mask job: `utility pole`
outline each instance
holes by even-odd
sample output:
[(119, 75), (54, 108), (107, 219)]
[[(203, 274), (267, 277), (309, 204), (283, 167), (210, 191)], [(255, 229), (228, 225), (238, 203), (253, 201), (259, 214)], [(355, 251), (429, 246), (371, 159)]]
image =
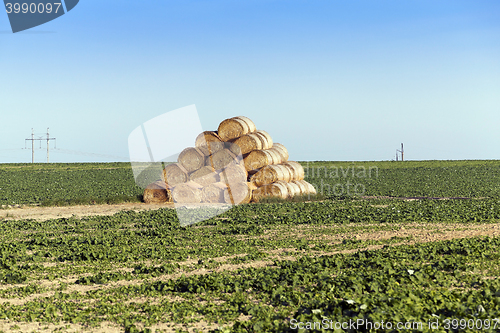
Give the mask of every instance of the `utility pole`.
[(47, 128), (46, 138), (45, 139), (40, 136), (41, 137), (35, 138), (33, 127), (31, 137), (30, 139), (25, 139), (25, 141), (31, 141), (32, 159), (32, 163), (34, 163), (34, 143), (35, 141), (39, 141), (46, 140), (47, 142), (47, 163), (49, 163), (49, 142), (52, 140), (56, 140), (56, 138), (50, 138), (49, 133), (49, 128)]
[(47, 163), (49, 163), (49, 140), (50, 142), (49, 133), (49, 128), (47, 128), (47, 140), (46, 138), (47, 142)]
[(397, 153), (400, 152), (401, 154), (401, 161), (404, 161), (404, 152), (403, 143), (401, 143), (401, 150), (396, 150), (396, 161), (398, 161), (398, 157)]
[(34, 163), (34, 131), (32, 127), (31, 142), (32, 140), (32, 163)]

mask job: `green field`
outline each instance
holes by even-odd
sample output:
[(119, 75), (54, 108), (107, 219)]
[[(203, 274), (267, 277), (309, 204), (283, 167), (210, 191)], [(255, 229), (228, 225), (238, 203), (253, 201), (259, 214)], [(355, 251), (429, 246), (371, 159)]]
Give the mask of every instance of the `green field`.
[[(500, 332), (500, 161), (431, 161), (427, 162), (324, 162), (304, 163), (308, 181), (324, 189), (363, 185), (363, 196), (376, 196), (385, 198), (362, 198), (356, 194), (325, 193), (324, 201), (249, 204), (236, 207), (218, 216), (188, 227), (181, 227), (173, 209), (139, 212), (122, 212), (112, 216), (54, 219), (45, 221), (4, 219), (0, 225), (0, 330), (4, 332), (73, 332), (77, 331), (160, 332), (474, 332)], [(142, 190), (135, 186), (128, 164), (0, 165), (0, 199), (3, 205), (34, 204), (45, 202), (68, 203), (120, 195), (137, 200)], [(426, 197), (418, 200), (391, 199), (385, 197)], [(413, 326), (408, 329), (396, 328), (397, 323)], [(375, 329), (383, 320), (385, 329)], [(436, 197), (457, 198), (440, 200)], [(347, 323), (364, 323), (356, 326)]]
[(95, 202), (100, 203), (112, 203), (128, 201), (140, 201), (139, 197), (142, 193), (142, 189), (135, 185), (130, 163), (76, 163), (72, 164), (0, 164), (0, 205), (41, 204), (45, 205), (84, 204)]
[[(332, 198), (351, 196), (430, 197), (451, 197), (500, 198), (500, 161), (409, 161), (402, 162), (301, 162), (305, 170), (306, 180), (315, 185), (319, 191)], [(57, 205), (68, 203), (112, 203), (126, 201), (139, 201), (143, 190), (135, 184), (130, 163), (77, 163), (73, 164), (0, 164), (0, 205), (38, 204)]]

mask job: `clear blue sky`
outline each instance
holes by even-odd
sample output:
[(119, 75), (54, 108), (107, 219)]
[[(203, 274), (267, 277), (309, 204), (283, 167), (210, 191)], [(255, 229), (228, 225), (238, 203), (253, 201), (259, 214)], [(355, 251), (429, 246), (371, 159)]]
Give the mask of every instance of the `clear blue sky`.
[[(215, 130), (222, 119), (239, 115), (245, 115), (287, 147), (293, 160), (392, 160), (400, 143), (404, 142), (406, 159), (500, 159), (500, 1), (426, 0), (247, 0), (106, 1), (82, 0), (72, 11), (53, 21), (24, 32), (12, 34), (6, 12), (0, 13), (0, 162), (31, 162), (30, 150), (22, 150), (33, 126), (36, 133), (44, 133), (47, 127), (57, 140), (57, 149), (51, 152), (52, 162), (95, 161), (128, 161), (128, 135), (133, 129), (152, 118), (177, 108), (195, 104), (204, 130)], [(46, 154), (43, 149), (36, 152), (36, 161), (43, 162)], [(69, 154), (67, 150), (92, 154)]]

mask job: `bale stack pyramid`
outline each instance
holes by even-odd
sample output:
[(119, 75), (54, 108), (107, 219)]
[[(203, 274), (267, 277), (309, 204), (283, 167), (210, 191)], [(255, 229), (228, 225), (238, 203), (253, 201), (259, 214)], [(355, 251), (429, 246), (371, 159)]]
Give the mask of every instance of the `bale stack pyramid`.
[(269, 134), (263, 130), (258, 130), (253, 122), (247, 117), (240, 116), (226, 119), (219, 124), (217, 131), (205, 131), (199, 134), (195, 140), (194, 147), (188, 147), (181, 152), (176, 163), (169, 164), (164, 169), (161, 175), (161, 180), (155, 182), (146, 187), (143, 198), (146, 203), (170, 202), (183, 203), (217, 203), (236, 204), (256, 202), (266, 197), (275, 197), (287, 199), (300, 195), (316, 194), (315, 188), (304, 180), (304, 169), (298, 162), (290, 161), (288, 151), (283, 144), (274, 142)]

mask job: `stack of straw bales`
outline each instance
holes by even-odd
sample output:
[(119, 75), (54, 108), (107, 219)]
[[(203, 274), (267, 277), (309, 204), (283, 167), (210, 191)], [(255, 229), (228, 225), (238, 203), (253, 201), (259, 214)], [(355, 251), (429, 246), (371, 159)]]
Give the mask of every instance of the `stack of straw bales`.
[(300, 164), (289, 160), (288, 150), (282, 144), (273, 142), (271, 136), (265, 131), (256, 129), (255, 124), (247, 117), (240, 116), (224, 120), (220, 123), (217, 131), (206, 131), (199, 134), (195, 141), (194, 147), (188, 147), (181, 152), (176, 163), (168, 164), (163, 171), (160, 180), (149, 185), (144, 192), (144, 202), (149, 203), (171, 202), (182, 203), (220, 203), (235, 204), (257, 202), (265, 197), (277, 197), (285, 199), (300, 195), (316, 194), (313, 186), (304, 180), (304, 170)]

